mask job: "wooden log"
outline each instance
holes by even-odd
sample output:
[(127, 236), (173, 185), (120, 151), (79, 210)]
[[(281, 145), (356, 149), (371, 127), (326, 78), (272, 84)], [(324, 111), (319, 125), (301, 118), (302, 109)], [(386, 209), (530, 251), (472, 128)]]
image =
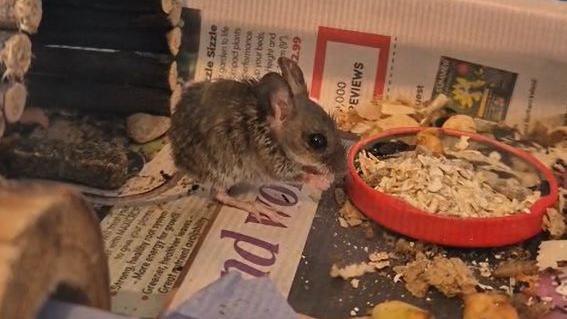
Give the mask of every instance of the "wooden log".
[(3, 77), (13, 80), (21, 80), (30, 67), (32, 51), (32, 45), (29, 37), (23, 33), (0, 31), (0, 57), (2, 76)]
[(183, 26), (182, 22), (181, 17), (183, 6), (181, 2), (179, 1), (174, 1), (172, 8), (168, 15), (168, 18), (170, 22), (173, 26)]
[(192, 8), (183, 8), (181, 16), (182, 22), (184, 26), (179, 54), (176, 57), (178, 68), (178, 76), (181, 82), (187, 82), (194, 78), (198, 56), (199, 48), (199, 43), (201, 24), (201, 20), (200, 11)]
[(129, 177), (129, 160), (127, 151), (124, 147), (120, 147), (113, 144), (100, 141), (94, 142), (89, 141), (82, 143), (69, 143), (53, 139), (31, 138), (20, 138), (13, 142), (8, 150), (3, 152), (1, 158), (6, 170), (5, 175), (10, 178), (20, 178), (43, 179), (62, 181), (80, 184), (103, 189), (115, 189), (121, 187)]
[[(6, 129), (6, 123), (2, 112), (0, 112), (0, 140), (4, 134), (4, 133)], [(1, 180), (1, 175), (0, 178)]]
[(73, 28), (52, 30), (46, 29), (33, 36), (34, 45), (67, 46), (106, 49), (125, 51), (132, 51), (171, 54), (175, 55), (178, 53), (182, 34), (180, 27), (176, 27), (166, 33), (158, 31), (153, 31), (149, 32), (133, 30), (117, 30), (113, 33), (106, 30), (96, 30)]
[(7, 123), (14, 123), (18, 121), (21, 117), (24, 111), (25, 106), (27, 98), (27, 90), (25, 86), (21, 83), (11, 81), (0, 84), (0, 109), (2, 111), (4, 118)]
[(160, 11), (156, 12), (128, 12), (101, 10), (94, 9), (69, 5), (46, 5), (44, 8), (44, 16), (41, 26), (41, 32), (44, 33), (64, 32), (69, 29), (114, 32), (130, 31), (149, 32), (159, 32), (165, 34), (178, 24), (181, 16), (177, 17), (177, 10), (170, 15)]
[(34, 60), (28, 74), (38, 74), (80, 81), (91, 81), (108, 84), (125, 85), (173, 90), (176, 86), (178, 81), (178, 71), (177, 64), (170, 55), (158, 54), (144, 54), (131, 52), (91, 50), (87, 50), (75, 48), (49, 47), (35, 45), (33, 49)]
[(181, 47), (182, 37), (182, 33), (181, 28), (177, 27), (176, 27), (170, 31), (166, 34), (166, 37), (169, 49), (171, 53), (175, 56), (179, 53), (180, 45)]
[(42, 19), (42, 5), (41, 0), (0, 0), (0, 29), (21, 30), (31, 34), (36, 33)]
[(56, 184), (19, 183), (10, 182), (0, 185), (0, 255), (0, 319), (35, 319), (47, 298), (64, 301), (109, 311), (110, 307), (109, 271), (104, 246), (103, 238), (96, 215), (78, 192)]
[(49, 6), (53, 4), (57, 4), (72, 5), (80, 7), (98, 9), (113, 11), (132, 12), (157, 12), (162, 11), (169, 14), (173, 8), (175, 2), (179, 2), (179, 0), (101, 0), (94, 1), (90, 0), (43, 0), (43, 6)]
[(30, 74), (27, 78), (27, 84), (29, 95), (29, 105), (44, 108), (63, 108), (93, 112), (122, 114), (126, 115), (141, 112), (157, 115), (169, 115), (171, 90), (123, 86), (90, 82), (82, 82), (34, 74)]

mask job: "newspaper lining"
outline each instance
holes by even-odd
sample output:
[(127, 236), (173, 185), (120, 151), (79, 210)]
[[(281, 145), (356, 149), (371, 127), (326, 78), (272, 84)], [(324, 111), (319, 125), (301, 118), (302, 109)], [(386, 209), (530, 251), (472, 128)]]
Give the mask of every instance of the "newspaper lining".
[[(567, 15), (531, 15), (529, 23), (524, 14), (504, 5), (499, 1), (476, 3), (469, 0), (424, 2), (417, 0), (358, 1), (354, 4), (350, 2), (305, 1), (195, 0), (184, 4), (201, 11), (200, 42), (195, 79), (258, 77), (269, 71), (277, 71), (276, 57), (287, 56), (297, 61), (303, 70), (312, 96), (330, 111), (355, 108), (377, 97), (403, 95), (418, 105), (439, 93), (451, 96), (454, 110), (493, 121), (504, 121), (525, 130), (538, 119), (552, 125), (567, 125), (567, 82), (564, 76), (567, 72), (567, 43), (558, 41), (567, 36)], [(109, 256), (113, 288), (113, 312), (152, 317), (162, 310), (176, 280), (182, 283), (167, 308), (172, 309), (230, 269), (239, 271), (246, 276), (269, 275), (284, 295), (288, 295), (319, 202), (310, 190), (291, 185), (266, 185), (245, 195), (251, 198), (256, 197), (278, 208), (286, 206), (286, 227), (254, 222), (247, 213), (224, 206), (214, 218), (218, 208), (203, 196), (189, 196), (162, 204), (143, 207), (115, 208), (102, 224)], [(141, 173), (154, 176), (153, 181), (160, 181), (159, 171), (174, 172), (173, 164), (165, 148)], [(494, 21), (472, 31), (468, 28), (476, 17), (491, 14)], [(156, 246), (155, 255), (139, 280), (132, 277), (148, 260), (149, 253)], [(124, 189), (145, 188), (149, 183), (142, 178), (132, 180)], [(190, 255), (194, 256), (183, 279), (178, 270)], [(502, 28), (499, 21), (516, 26), (506, 30), (507, 38), (494, 31)], [(537, 27), (540, 31), (549, 28), (555, 30), (544, 35), (530, 31)], [(283, 196), (289, 203), (267, 200)], [(145, 244), (142, 239), (150, 232), (154, 233)], [(158, 262), (169, 254), (162, 268)], [(467, 32), (469, 40), (458, 38)], [(137, 256), (133, 247), (141, 247)], [(138, 232), (138, 241), (132, 235)], [(152, 281), (156, 273), (162, 274)]]
[[(201, 194), (198, 193), (188, 197), (145, 205), (126, 207), (114, 207), (101, 223), (106, 252), (108, 257), (111, 280), (112, 312), (136, 316), (155, 318), (161, 311), (170, 293), (183, 271), (187, 261), (203, 235), (205, 230), (214, 217), (218, 207)], [(142, 176), (156, 176), (164, 168), (171, 166), (169, 147), (164, 147), (151, 162), (146, 165), (140, 174)], [(171, 193), (178, 194), (187, 192), (187, 186), (179, 185), (161, 196), (166, 198)], [(145, 179), (133, 178), (124, 188), (132, 190)]]

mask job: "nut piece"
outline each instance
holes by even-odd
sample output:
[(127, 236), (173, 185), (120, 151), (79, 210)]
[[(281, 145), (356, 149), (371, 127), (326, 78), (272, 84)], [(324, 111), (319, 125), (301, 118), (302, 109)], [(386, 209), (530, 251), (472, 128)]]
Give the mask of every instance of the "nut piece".
[(518, 319), (519, 317), (517, 311), (511, 304), (509, 300), (506, 296), (498, 294), (480, 293), (464, 296), (464, 308), (463, 319), (477, 319), (481, 318), (490, 319)]
[(476, 133), (476, 124), (473, 118), (467, 115), (459, 114), (451, 117), (443, 124), (442, 128), (451, 129), (468, 132)]
[(400, 301), (395, 300), (383, 302), (377, 305), (372, 309), (372, 319), (433, 319), (433, 316), (426, 311), (422, 309), (407, 303)]

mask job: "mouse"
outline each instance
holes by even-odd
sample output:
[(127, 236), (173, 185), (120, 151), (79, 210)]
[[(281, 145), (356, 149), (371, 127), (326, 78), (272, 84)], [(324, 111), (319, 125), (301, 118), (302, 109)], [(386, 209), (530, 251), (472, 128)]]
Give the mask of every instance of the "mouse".
[(223, 78), (192, 82), (184, 87), (181, 98), (172, 111), (170, 128), (168, 134), (172, 157), (177, 171), (160, 186), (151, 191), (140, 194), (117, 197), (108, 196), (111, 192), (94, 190), (87, 187), (80, 188), (92, 202), (100, 204), (131, 204), (165, 192), (186, 175), (201, 183), (210, 185), (210, 196), (221, 204), (246, 211), (259, 219), (262, 215), (275, 221), (281, 216), (278, 211), (257, 201), (240, 199), (230, 195), (230, 190), (240, 184), (259, 185), (272, 182), (297, 183), (307, 184), (322, 191), (328, 190), (332, 183), (346, 174), (346, 148), (342, 143), (336, 123), (330, 114), (319, 104), (310, 98), (303, 72), (295, 61), (286, 57), (279, 57), (276, 62), (281, 72), (268, 72), (260, 78), (228, 79)]
[(252, 78), (243, 80), (219, 79), (194, 83), (183, 94), (173, 113), (169, 135), (174, 163), (179, 170), (211, 185), (211, 196), (220, 203), (249, 212), (258, 218), (262, 214), (269, 218), (277, 218), (277, 212), (259, 202), (237, 199), (228, 193), (231, 188), (242, 183), (258, 185), (275, 181), (308, 184), (322, 191), (328, 189), (333, 182), (346, 174), (346, 150), (341, 141), (335, 121), (323, 107), (310, 98), (302, 70), (296, 62), (286, 57), (278, 57), (277, 63), (282, 73), (268, 72), (259, 79)]

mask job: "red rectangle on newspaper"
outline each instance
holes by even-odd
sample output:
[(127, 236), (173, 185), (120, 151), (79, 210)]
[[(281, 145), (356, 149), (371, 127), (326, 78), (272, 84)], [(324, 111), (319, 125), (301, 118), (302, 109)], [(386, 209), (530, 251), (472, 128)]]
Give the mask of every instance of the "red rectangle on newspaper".
[[(348, 48), (357, 49), (375, 49), (375, 57), (376, 61), (374, 73), (375, 77), (373, 92), (374, 97), (382, 96), (385, 86), (389, 55), (391, 39), (391, 37), (382, 35), (324, 27), (319, 27), (317, 39), (311, 90), (311, 96), (316, 99), (320, 99), (322, 90), (326, 59), (329, 55), (328, 48), (329, 44), (340, 44), (342, 49), (347, 50), (340, 52), (333, 52), (333, 54), (349, 55)], [(369, 53), (373, 54), (371, 50)]]

